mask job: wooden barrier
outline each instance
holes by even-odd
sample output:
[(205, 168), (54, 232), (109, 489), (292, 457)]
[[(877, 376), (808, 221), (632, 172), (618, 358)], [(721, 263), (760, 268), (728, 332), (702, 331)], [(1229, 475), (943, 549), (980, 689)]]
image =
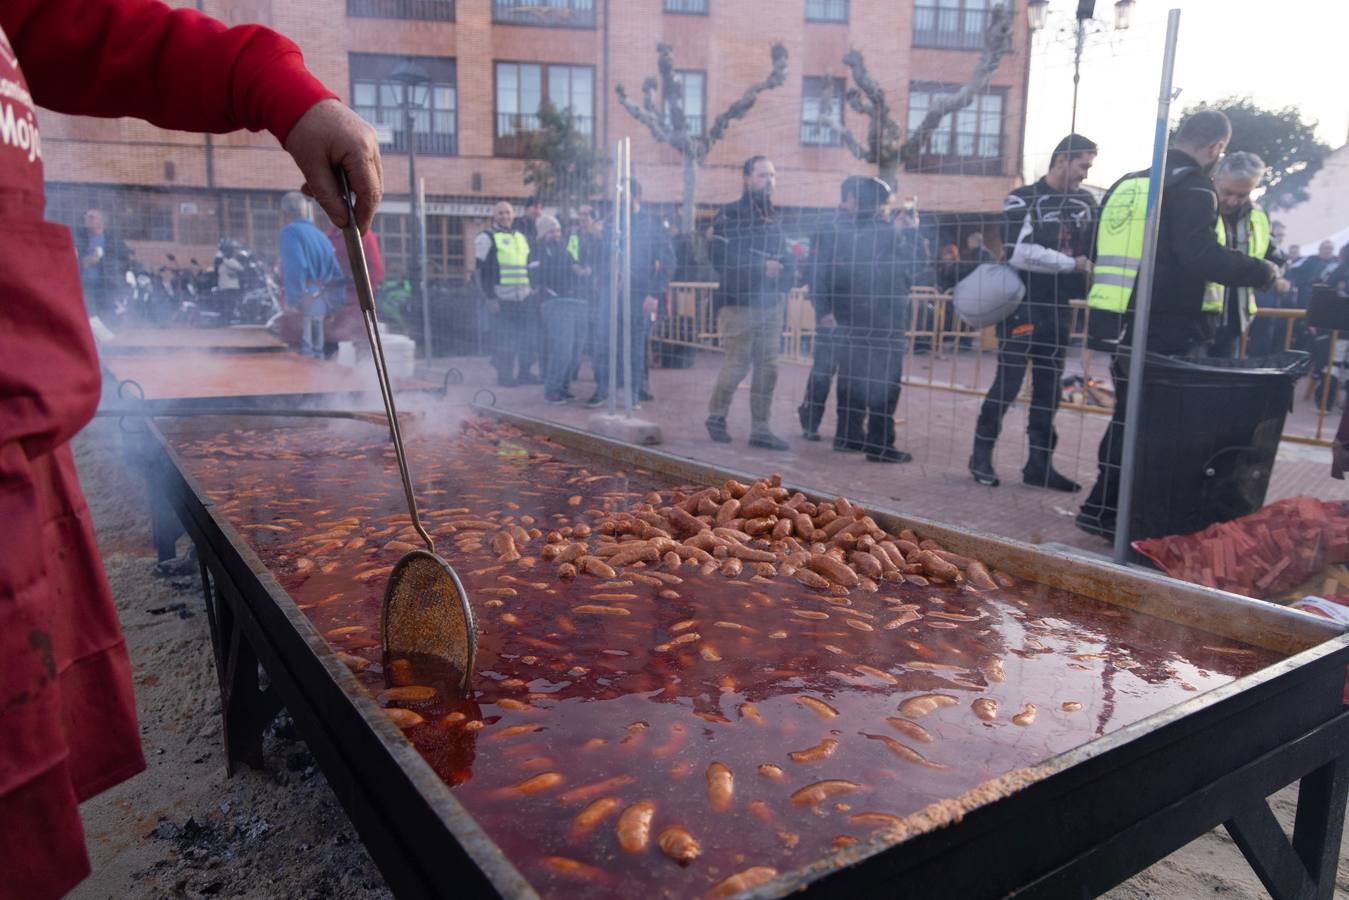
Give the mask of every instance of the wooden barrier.
[[(920, 286), (911, 291), (904, 384), (978, 395), (984, 392), (982, 376), (986, 355), (994, 358), (988, 363), (995, 366), (998, 343), (996, 327), (974, 329), (963, 322), (953, 309), (951, 293)], [(666, 300), (666, 314), (653, 327), (652, 341), (713, 350), (722, 349), (712, 302), (717, 282), (677, 282), (670, 285)], [(808, 288), (793, 288), (784, 304), (781, 362), (810, 365), (817, 328)], [(1081, 346), (1080, 365), (1084, 385), (1094, 384), (1092, 370), (1096, 355), (1086, 344), (1090, 311), (1085, 300), (1070, 300), (1071, 314), (1069, 346)], [(1258, 309), (1256, 316), (1284, 321), (1285, 329), (1282, 349), (1291, 349), (1296, 323), (1305, 317), (1305, 309)], [(1328, 390), (1317, 397), (1318, 421), (1315, 436), (1285, 435), (1288, 440), (1322, 446), (1330, 446), (1323, 424), (1328, 414)], [(949, 379), (938, 377), (936, 364), (927, 368), (926, 378), (915, 377), (911, 360), (919, 352), (931, 352), (934, 362), (951, 362)], [(1087, 391), (1093, 402), (1063, 402), (1059, 408), (1093, 414), (1110, 415), (1113, 405)], [(1028, 399), (1030, 382), (1027, 378), (1018, 400)], [(1240, 344), (1240, 357), (1244, 359), (1248, 348), (1245, 335)], [(1108, 379), (1108, 361), (1099, 379)], [(1306, 399), (1313, 399), (1309, 382)], [(973, 353), (972, 370), (967, 356)]]

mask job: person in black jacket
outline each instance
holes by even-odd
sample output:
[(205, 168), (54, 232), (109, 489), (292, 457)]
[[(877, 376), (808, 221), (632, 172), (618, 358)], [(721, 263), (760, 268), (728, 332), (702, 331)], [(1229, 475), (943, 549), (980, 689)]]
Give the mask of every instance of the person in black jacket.
[[(655, 400), (649, 389), (647, 351), (651, 326), (666, 292), (675, 267), (675, 257), (673, 245), (660, 217), (642, 207), (642, 185), (632, 178), (630, 191), (632, 197), (631, 238), (631, 278), (628, 309), (619, 308), (617, 321), (619, 348), (615, 386), (626, 386), (630, 367), (627, 360), (631, 359), (634, 405)], [(609, 317), (607, 304), (602, 307), (597, 327), (594, 353), (592, 363), (596, 379), (596, 392), (585, 404), (589, 407), (597, 407), (607, 402), (609, 386)], [(632, 316), (631, 345), (625, 348), (621, 344), (624, 316)], [(612, 245), (613, 232), (606, 234), (606, 246)], [(600, 288), (607, 293), (607, 282)]]
[(1004, 201), (1005, 245), (1012, 249), (1007, 263), (1018, 270), (1027, 292), (1023, 301), (1010, 316), (998, 324), (999, 350), (997, 371), (978, 418), (969, 469), (976, 482), (993, 487), (1000, 483), (993, 468), (992, 454), (1006, 411), (1021, 389), (1028, 365), (1031, 369), (1032, 393), (1028, 416), (1029, 458), (1022, 472), (1024, 484), (1067, 492), (1079, 491), (1081, 486), (1052, 468), (1052, 454), (1058, 439), (1052, 422), (1060, 400), (1060, 387), (1072, 316), (1070, 300), (1086, 298), (1090, 259), (1099, 213), (1093, 195), (1081, 189), (1097, 154), (1097, 144), (1075, 133), (1063, 139), (1054, 149), (1048, 173), (1036, 182), (1013, 190)]
[(577, 277), (574, 260), (563, 241), (561, 225), (555, 217), (545, 214), (536, 220), (536, 240), (531, 244), (529, 268), (531, 288), (539, 301), (544, 341), (542, 368), (545, 398), (552, 405), (564, 404), (571, 396), (569, 384), (578, 352), (582, 329), (588, 313), (587, 303), (577, 297)]
[[(832, 310), (815, 286), (819, 273), (833, 264), (834, 246), (840, 234), (854, 224), (857, 211), (857, 184), (864, 179), (859, 176), (851, 176), (843, 180), (840, 191), (840, 205), (834, 220), (829, 227), (812, 236), (810, 243), (808, 283), (811, 287), (810, 297), (814, 308), (816, 325), (812, 345), (812, 364), (808, 377), (803, 401), (798, 410), (803, 439), (810, 441), (820, 441), (818, 430), (823, 417), (831, 386), (839, 367), (839, 343), (836, 333), (837, 323)], [(841, 381), (838, 386), (837, 404), (841, 412), (843, 402)]]
[[(1147, 340), (1147, 352), (1177, 356), (1203, 355), (1212, 330), (1202, 308), (1207, 283), (1263, 288), (1272, 285), (1280, 273), (1274, 264), (1219, 245), (1216, 235), (1218, 212), (1217, 195), (1209, 174), (1222, 156), (1231, 136), (1230, 120), (1219, 110), (1201, 109), (1182, 122), (1175, 135), (1165, 178)], [(1080, 530), (1114, 540), (1127, 391), (1127, 356), (1120, 355), (1111, 363), (1116, 396), (1114, 414), (1098, 448), (1099, 478), (1075, 520)], [(1132, 343), (1134, 294), (1124, 318), (1119, 343), (1126, 350)], [(1138, 498), (1138, 502), (1166, 503), (1166, 497)]]
[(889, 222), (885, 210), (891, 191), (881, 179), (865, 178), (856, 185), (856, 213), (853, 226), (836, 234), (830, 264), (817, 267), (814, 290), (822, 306), (831, 310), (838, 323), (840, 404), (839, 408), (840, 431), (834, 449), (863, 451), (870, 462), (901, 463), (911, 461), (911, 454), (895, 448), (894, 413), (899, 399), (909, 298), (915, 264), (912, 247)]
[(772, 197), (776, 176), (772, 161), (756, 154), (743, 164), (744, 189), (740, 200), (724, 206), (714, 221), (709, 256), (721, 280), (714, 297), (717, 328), (726, 356), (711, 397), (705, 425), (713, 442), (731, 442), (726, 420), (734, 393), (747, 374), (753, 369), (750, 397), (751, 417), (750, 446), (781, 451), (790, 446), (771, 432), (769, 421), (784, 319), (784, 297), (792, 283), (786, 239)]
[(76, 230), (75, 245), (79, 254), (80, 274), (86, 303), (91, 315), (107, 316), (115, 314), (117, 301), (127, 289), (126, 278), (132, 255), (130, 250), (117, 234), (106, 229), (104, 214), (99, 209), (90, 209), (85, 213), (83, 227)]

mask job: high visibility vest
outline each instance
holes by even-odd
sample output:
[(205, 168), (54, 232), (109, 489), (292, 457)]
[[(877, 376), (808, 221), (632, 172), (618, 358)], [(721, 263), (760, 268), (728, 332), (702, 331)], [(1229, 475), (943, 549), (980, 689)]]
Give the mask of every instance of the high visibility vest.
[(530, 250), (527, 238), (518, 231), (497, 231), (492, 233), (498, 268), (498, 284), (502, 286), (529, 286), (528, 266)]
[[(1252, 258), (1263, 259), (1270, 245), (1270, 224), (1267, 214), (1262, 210), (1252, 207), (1247, 216), (1237, 222), (1237, 245), (1246, 244), (1246, 251)], [(1222, 314), (1226, 288), (1216, 283), (1211, 283), (1207, 286), (1202, 309), (1205, 313)], [(1237, 288), (1239, 299), (1238, 308), (1242, 313), (1242, 332), (1247, 329), (1258, 308), (1254, 296), (1254, 291), (1249, 288)], [(1227, 247), (1227, 230), (1221, 216), (1216, 224), (1216, 234), (1220, 245)], [(1245, 303), (1239, 302), (1244, 295)]]
[(1144, 243), (1150, 176), (1145, 172), (1125, 178), (1112, 189), (1100, 213), (1092, 285), (1088, 297), (1088, 308), (1119, 314), (1127, 312), (1140, 267)]
[(579, 235), (573, 234), (568, 239), (566, 247), (567, 252), (572, 258), (574, 262), (579, 262), (580, 246)]

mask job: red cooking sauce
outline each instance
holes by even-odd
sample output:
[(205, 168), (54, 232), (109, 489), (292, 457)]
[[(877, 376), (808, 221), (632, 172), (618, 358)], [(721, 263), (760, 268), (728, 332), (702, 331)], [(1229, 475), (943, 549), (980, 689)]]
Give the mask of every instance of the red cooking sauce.
[[(543, 539), (519, 547), (524, 560), (498, 564), (488, 531), (466, 526), (473, 520), (551, 529), (591, 521), (587, 509), (622, 510), (655, 490), (668, 502), (672, 481), (503, 427), (449, 437), (413, 436), (408, 449), (424, 517), (470, 593), (481, 630), (473, 698), (467, 703), (409, 690), (386, 695), (378, 644), (379, 609), (387, 576), (354, 577), (393, 565), (406, 549), (389, 540), (415, 545), (387, 437), (375, 426), (346, 422), (215, 433), (164, 425), (185, 465), (334, 648), (371, 662), (359, 677), (384, 705), (412, 710), (423, 720), (403, 731), (492, 838), (544, 896), (700, 896), (734, 873), (759, 865), (787, 873), (938, 801), (1076, 747), (1274, 662), (1276, 654), (1024, 580), (997, 592), (883, 583), (879, 592), (830, 597), (781, 576), (764, 583), (681, 567), (682, 584), (606, 586), (592, 575), (565, 582), (539, 555)], [(701, 853), (682, 866), (657, 849), (658, 836), (679, 825), (696, 840)], [(630, 847), (639, 841), (644, 810), (649, 812), (649, 842), (639, 850), (623, 849), (618, 822)], [(595, 802), (591, 830), (578, 829), (576, 816)]]

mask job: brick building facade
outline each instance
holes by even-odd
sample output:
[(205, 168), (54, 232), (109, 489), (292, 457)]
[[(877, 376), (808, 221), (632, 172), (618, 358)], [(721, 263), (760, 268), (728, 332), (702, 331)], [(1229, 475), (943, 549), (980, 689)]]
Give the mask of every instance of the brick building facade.
[[(459, 277), (480, 218), (496, 199), (524, 196), (521, 133), (529, 131), (541, 96), (569, 107), (602, 148), (630, 134), (635, 168), (650, 202), (674, 204), (680, 196), (681, 160), (622, 109), (613, 92), (620, 83), (635, 97), (656, 69), (656, 43), (670, 43), (685, 81), (686, 108), (703, 126), (770, 69), (769, 46), (780, 39), (791, 53), (786, 84), (762, 95), (746, 119), (734, 123), (699, 175), (699, 204), (723, 203), (739, 194), (739, 163), (752, 153), (768, 153), (778, 166), (778, 203), (792, 208), (832, 208), (841, 176), (870, 170), (840, 144), (834, 128), (848, 73), (840, 59), (853, 47), (863, 52), (902, 126), (921, 119), (928, 98), (966, 81), (977, 60), (990, 0), (287, 0), (182, 0), (228, 23), (263, 22), (297, 40), (312, 70), (372, 122), (382, 123), (388, 202), (377, 223), (392, 275), (402, 271), (407, 259), (407, 161), (398, 86), (387, 75), (410, 56), (431, 76), (428, 104), (417, 125), (417, 164), (427, 189), (429, 275)], [(88, 206), (101, 206), (147, 262), (168, 248), (206, 254), (220, 235), (238, 237), (267, 254), (274, 248), (279, 193), (295, 186), (295, 169), (269, 136), (243, 133), (208, 137), (170, 132), (132, 121), (79, 119), (45, 113), (43, 131), (50, 218), (75, 225)], [(923, 211), (952, 213), (994, 210), (1021, 175), (1029, 37), (1022, 12), (1013, 53), (1004, 59), (987, 92), (940, 131), (920, 172), (901, 172), (898, 194), (917, 197)], [(842, 124), (862, 134), (867, 120), (844, 108)]]

